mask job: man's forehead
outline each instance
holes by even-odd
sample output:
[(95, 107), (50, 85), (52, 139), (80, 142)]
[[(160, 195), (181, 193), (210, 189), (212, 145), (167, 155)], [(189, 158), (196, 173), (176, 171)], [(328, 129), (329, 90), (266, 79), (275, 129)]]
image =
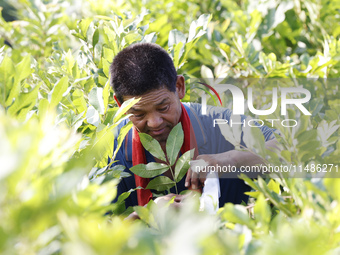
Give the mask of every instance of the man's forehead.
[(123, 96), (124, 101), (125, 101), (132, 98), (141, 98), (139, 102), (135, 104), (135, 108), (136, 106), (151, 105), (149, 104), (155, 105), (162, 104), (171, 101), (172, 99), (176, 94), (175, 92), (172, 92), (165, 88), (161, 88), (144, 94), (140, 96)]

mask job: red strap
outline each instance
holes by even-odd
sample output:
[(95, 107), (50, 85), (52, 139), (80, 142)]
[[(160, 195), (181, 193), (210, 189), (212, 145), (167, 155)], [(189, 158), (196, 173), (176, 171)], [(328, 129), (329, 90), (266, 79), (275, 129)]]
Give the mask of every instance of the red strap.
[[(140, 139), (137, 131), (134, 127), (133, 129), (133, 133), (132, 150), (132, 160), (133, 166), (140, 164), (147, 164), (145, 153), (144, 149), (140, 141)], [(152, 193), (149, 189), (145, 189), (149, 182), (149, 178), (143, 178), (137, 175), (134, 175), (135, 179), (136, 187), (141, 187), (144, 189), (138, 189), (137, 191), (137, 195), (138, 205), (143, 206), (149, 202), (152, 198)]]
[[(179, 122), (181, 122), (184, 134), (184, 141), (181, 150), (182, 154), (191, 149), (195, 147), (194, 160), (198, 155), (198, 151), (197, 144), (193, 128), (188, 114), (183, 104), (181, 104), (182, 113)], [(132, 156), (133, 166), (140, 164), (147, 164), (145, 153), (144, 149), (141, 143), (137, 130), (133, 128)], [(149, 182), (149, 179), (140, 177), (141, 176), (134, 175), (135, 179), (136, 187), (140, 186), (144, 189), (137, 189), (137, 195), (138, 205), (143, 206), (149, 202), (152, 198), (152, 193), (150, 189), (145, 189)]]

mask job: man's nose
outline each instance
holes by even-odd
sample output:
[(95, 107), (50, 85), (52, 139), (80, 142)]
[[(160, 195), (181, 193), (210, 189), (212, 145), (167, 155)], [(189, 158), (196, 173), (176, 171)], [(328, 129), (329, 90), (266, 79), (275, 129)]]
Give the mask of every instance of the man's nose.
[(150, 115), (147, 121), (147, 126), (150, 128), (157, 128), (161, 126), (162, 125), (163, 119), (161, 115), (159, 114), (150, 114)]

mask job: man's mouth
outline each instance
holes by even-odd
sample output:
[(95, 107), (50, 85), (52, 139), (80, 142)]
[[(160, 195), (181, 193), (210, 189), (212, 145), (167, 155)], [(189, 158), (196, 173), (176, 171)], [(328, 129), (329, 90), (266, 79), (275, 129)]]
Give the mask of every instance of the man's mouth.
[(163, 129), (151, 130), (150, 129), (149, 133), (151, 136), (155, 136), (160, 135), (165, 131), (165, 128), (161, 128)]

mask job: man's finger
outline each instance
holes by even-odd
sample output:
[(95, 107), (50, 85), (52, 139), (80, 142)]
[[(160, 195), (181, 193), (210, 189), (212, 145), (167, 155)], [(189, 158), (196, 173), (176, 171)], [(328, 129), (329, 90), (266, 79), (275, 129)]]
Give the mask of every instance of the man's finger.
[(132, 212), (129, 216), (124, 219), (125, 220), (133, 220), (131, 221), (135, 220), (140, 219), (140, 218), (136, 212)]
[(203, 187), (205, 182), (205, 181), (207, 177), (207, 173), (206, 172), (202, 172), (201, 174), (200, 172), (200, 177), (199, 178), (200, 182), (202, 185)]
[(192, 171), (190, 167), (187, 172), (186, 178), (185, 181), (185, 186), (186, 188), (190, 187), (191, 183), (191, 177)]
[(192, 171), (191, 178), (191, 186), (193, 190), (198, 189), (199, 178), (197, 177), (199, 177), (198, 173)]
[(177, 195), (174, 200), (174, 202), (180, 203), (183, 199), (185, 196), (183, 195)]

